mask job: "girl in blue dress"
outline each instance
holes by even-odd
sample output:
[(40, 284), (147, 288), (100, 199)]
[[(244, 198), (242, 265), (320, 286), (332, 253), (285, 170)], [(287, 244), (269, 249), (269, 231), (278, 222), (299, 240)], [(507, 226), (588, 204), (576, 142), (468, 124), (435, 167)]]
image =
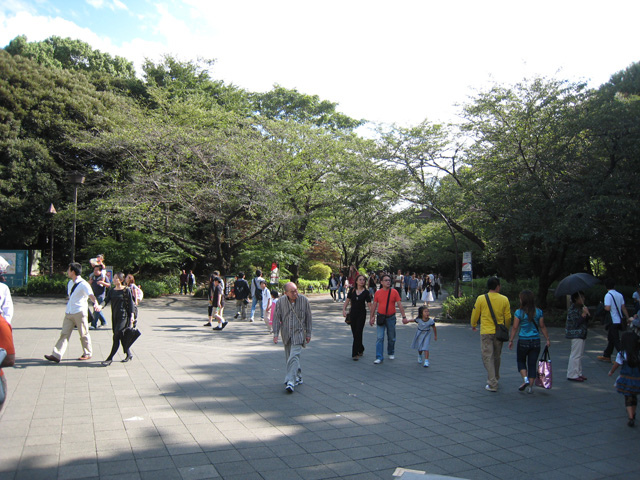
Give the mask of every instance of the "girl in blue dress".
[[(437, 341), (437, 330), (435, 324), (435, 320), (429, 317), (429, 309), (425, 306), (420, 306), (418, 312), (418, 317), (412, 321), (418, 323), (416, 334), (410, 347), (419, 351), (418, 363), (422, 363), (424, 367), (429, 367), (429, 351), (431, 336), (431, 330), (433, 330), (433, 336), (435, 341)], [(403, 323), (406, 324), (411, 320), (403, 319)]]
[(627, 425), (632, 428), (635, 423), (637, 400), (637, 395), (640, 394), (640, 370), (639, 347), (638, 348), (639, 337), (633, 332), (624, 332), (621, 338), (621, 348), (611, 369), (608, 375), (611, 376), (620, 365), (622, 369), (615, 383), (615, 387), (618, 392), (624, 395), (628, 419)]

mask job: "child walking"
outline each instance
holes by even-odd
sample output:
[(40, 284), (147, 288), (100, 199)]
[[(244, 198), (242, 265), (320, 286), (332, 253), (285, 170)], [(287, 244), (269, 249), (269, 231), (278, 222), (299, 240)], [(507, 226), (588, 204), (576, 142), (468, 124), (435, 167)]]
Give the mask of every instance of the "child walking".
[(272, 289), (270, 293), (271, 295), (271, 305), (270, 312), (269, 325), (270, 333), (273, 333), (273, 319), (276, 306), (277, 303), (279, 299), (279, 294), (277, 290), (273, 289)]
[[(411, 346), (412, 349), (417, 349), (419, 353), (418, 359), (418, 363), (422, 363), (424, 367), (429, 367), (429, 349), (431, 337), (431, 330), (433, 330), (433, 336), (435, 341), (437, 341), (437, 330), (435, 324), (435, 320), (430, 318), (429, 313), (429, 309), (425, 306), (420, 306), (418, 312), (418, 317), (412, 321), (418, 324), (416, 333)], [(405, 318), (402, 323), (406, 324), (411, 321)]]
[(624, 395), (628, 419), (627, 425), (632, 428), (635, 424), (635, 420), (637, 403), (637, 395), (640, 394), (640, 368), (639, 349), (638, 345), (639, 341), (639, 337), (633, 332), (624, 332), (621, 337), (621, 349), (618, 353), (615, 361), (608, 375), (611, 376), (620, 365), (622, 369), (615, 383), (615, 387), (618, 392)]
[(269, 333), (272, 333), (271, 321), (272, 309), (272, 298), (270, 292), (267, 288), (265, 280), (261, 280), (259, 286), (262, 291), (262, 309), (264, 313), (264, 322)]

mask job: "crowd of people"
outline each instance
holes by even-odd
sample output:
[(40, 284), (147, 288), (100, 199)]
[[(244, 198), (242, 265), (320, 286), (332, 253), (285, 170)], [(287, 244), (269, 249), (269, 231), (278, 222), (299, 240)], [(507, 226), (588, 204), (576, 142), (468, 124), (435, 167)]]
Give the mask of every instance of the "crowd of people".
[[(430, 367), (430, 343), (438, 339), (436, 320), (430, 316), (429, 306), (440, 296), (442, 281), (441, 275), (398, 272), (362, 275), (354, 266), (343, 272), (331, 275), (328, 286), (333, 302), (343, 302), (342, 313), (352, 332), (351, 358), (356, 362), (364, 356), (363, 332), (368, 319), (371, 326), (376, 325), (375, 365), (383, 364), (386, 338), (386, 354), (389, 361), (395, 358), (397, 312), (404, 325), (414, 321), (417, 325), (411, 348), (417, 351), (418, 362), (425, 367)], [(137, 308), (144, 295), (132, 276), (119, 272), (108, 278), (103, 255), (98, 255), (92, 262), (92, 271), (87, 282), (81, 277), (82, 266), (76, 262), (68, 265), (67, 304), (60, 334), (51, 354), (44, 355), (49, 362), (60, 363), (74, 329), (78, 330), (83, 351), (78, 361), (90, 360), (93, 354), (89, 330), (108, 324), (101, 310), (111, 304), (112, 350), (102, 364), (109, 367), (120, 346), (125, 354), (124, 363), (133, 359), (127, 332), (137, 327)], [(542, 310), (536, 307), (533, 291), (523, 290), (519, 296), (519, 307), (512, 316), (509, 299), (501, 293), (500, 279), (492, 276), (487, 283), (487, 292), (477, 297), (470, 321), (473, 332), (480, 323), (481, 357), (487, 373), (486, 391), (498, 392), (503, 342), (512, 350), (516, 339), (516, 367), (523, 380), (517, 390), (531, 394), (538, 375), (537, 367), (543, 339), (548, 349), (550, 341)], [(311, 340), (312, 313), (308, 299), (299, 293), (296, 284), (287, 282), (282, 298), (275, 289), (270, 290), (259, 268), (249, 284), (241, 271), (234, 280), (235, 318), (252, 322), (258, 314), (276, 344), (282, 339), (286, 359), (285, 390), (290, 393), (302, 382), (301, 351)], [(621, 369), (615, 384), (616, 390), (624, 396), (629, 426), (634, 426), (640, 383), (640, 286), (633, 296), (634, 314), (629, 313), (623, 296), (615, 288), (615, 282), (609, 279), (604, 282), (607, 289), (602, 308), (607, 316), (607, 345), (598, 360), (613, 364), (609, 374)], [(577, 290), (570, 297), (564, 336), (571, 341), (567, 372), (567, 381), (586, 382), (582, 364), (591, 313), (585, 305), (585, 293)], [(14, 311), (10, 291), (4, 283), (0, 283), (0, 410), (6, 394), (6, 383), (2, 369), (15, 363), (11, 323)], [(229, 323), (224, 319), (225, 285), (219, 271), (213, 271), (208, 282), (208, 321), (205, 325), (216, 331), (222, 331)], [(416, 317), (408, 319), (402, 301), (421, 303)], [(0, 277), (9, 264), (0, 256)], [(89, 299), (93, 305), (93, 311), (89, 311)], [(614, 349), (618, 355), (612, 360)]]

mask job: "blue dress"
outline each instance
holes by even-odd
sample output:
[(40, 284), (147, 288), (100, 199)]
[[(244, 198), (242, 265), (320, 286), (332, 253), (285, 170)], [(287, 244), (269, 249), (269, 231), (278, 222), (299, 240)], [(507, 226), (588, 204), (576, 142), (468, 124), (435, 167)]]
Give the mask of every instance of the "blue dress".
[(615, 387), (618, 392), (626, 396), (640, 395), (640, 369), (638, 366), (634, 367), (629, 366), (626, 360), (626, 353), (622, 352), (617, 354), (616, 363), (621, 364), (621, 369), (620, 374), (615, 383)]
[(416, 333), (410, 348), (420, 351), (427, 351), (429, 350), (431, 335), (431, 328), (436, 322), (430, 317), (426, 322), (422, 319), (416, 319), (418, 325)]

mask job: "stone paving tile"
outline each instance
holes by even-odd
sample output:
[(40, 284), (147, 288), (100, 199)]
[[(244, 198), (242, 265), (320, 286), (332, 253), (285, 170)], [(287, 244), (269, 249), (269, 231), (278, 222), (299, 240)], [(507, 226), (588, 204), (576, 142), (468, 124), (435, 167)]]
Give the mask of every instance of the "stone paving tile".
[[(636, 432), (625, 425), (624, 410), (603, 365), (594, 360), (606, 341), (600, 331), (590, 332), (584, 364), (589, 383), (576, 385), (561, 381), (569, 349), (561, 329), (550, 329), (558, 380), (551, 391), (537, 390), (534, 395), (521, 395), (514, 351), (503, 351), (501, 388), (497, 395), (485, 392), (478, 337), (465, 325), (441, 325), (439, 339), (432, 347), (432, 368), (424, 369), (415, 363), (415, 352), (409, 349), (415, 326), (398, 326), (397, 360), (372, 365), (376, 329), (365, 328), (365, 358), (359, 362), (350, 361), (350, 332), (340, 320), (340, 306), (322, 297), (310, 297), (314, 314), (314, 341), (302, 356), (305, 383), (288, 396), (282, 386), (284, 363), (281, 346), (274, 346), (262, 326), (235, 321), (218, 337), (200, 326), (207, 303), (197, 299), (172, 297), (143, 301), (144, 336), (135, 346), (136, 360), (128, 364), (115, 363), (106, 369), (98, 364), (112, 344), (108, 329), (92, 331), (96, 362), (77, 362), (81, 346), (72, 338), (68, 355), (60, 365), (52, 365), (42, 359), (57, 338), (61, 317), (50, 312), (64, 310), (64, 300), (15, 298), (17, 328), (30, 334), (17, 336), (18, 361), (28, 368), (6, 369), (11, 393), (0, 418), (3, 443), (0, 452), (0, 480), (20, 478), (178, 479), (182, 478), (261, 479), (389, 479), (397, 466), (473, 479), (530, 478), (631, 478), (640, 468)], [(530, 451), (546, 452), (544, 466), (530, 458)], [(629, 445), (630, 452), (619, 449), (620, 444)]]

